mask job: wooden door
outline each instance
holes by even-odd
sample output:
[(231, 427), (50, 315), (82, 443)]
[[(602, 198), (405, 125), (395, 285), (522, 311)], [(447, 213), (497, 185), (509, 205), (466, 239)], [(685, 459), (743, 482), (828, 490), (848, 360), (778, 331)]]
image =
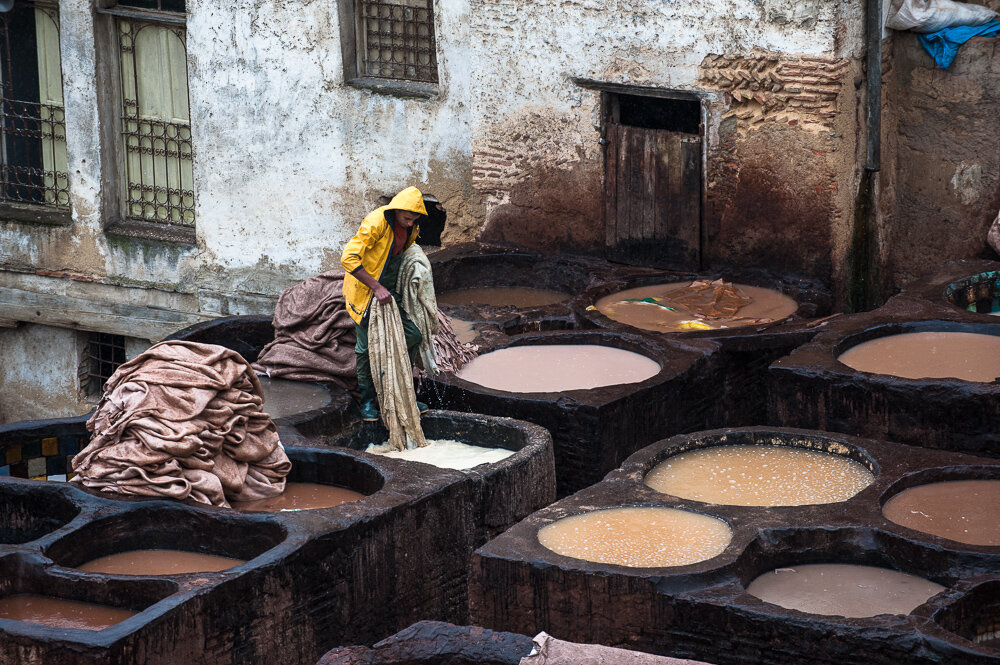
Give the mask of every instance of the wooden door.
[(694, 134), (608, 123), (605, 129), (605, 220), (607, 257), (612, 261), (664, 269), (697, 270), (701, 265), (701, 137)]

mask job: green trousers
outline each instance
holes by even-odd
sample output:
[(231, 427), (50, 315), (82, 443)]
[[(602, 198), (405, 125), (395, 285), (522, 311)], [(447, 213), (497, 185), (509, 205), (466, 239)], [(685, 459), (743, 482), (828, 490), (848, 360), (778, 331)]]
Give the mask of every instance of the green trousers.
[[(356, 324), (356, 343), (355, 347), (358, 385), (362, 395), (362, 402), (376, 399), (372, 378), (368, 347), (368, 330), (370, 307), (381, 306), (373, 299), (368, 311), (362, 319), (361, 324)], [(418, 347), (422, 339), (420, 331), (407, 315), (401, 304), (401, 298), (397, 293), (392, 292), (400, 314), (405, 341), (411, 364), (415, 362), (418, 354)]]

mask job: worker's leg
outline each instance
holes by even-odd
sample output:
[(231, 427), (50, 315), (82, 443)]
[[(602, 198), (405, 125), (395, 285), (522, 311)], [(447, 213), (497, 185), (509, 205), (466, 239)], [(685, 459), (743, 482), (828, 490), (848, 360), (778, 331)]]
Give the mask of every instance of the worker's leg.
[(361, 418), (365, 421), (378, 421), (379, 413), (374, 385), (372, 379), (368, 347), (368, 319), (367, 314), (362, 320), (361, 324), (355, 326), (356, 332), (356, 343), (355, 347), (356, 357), (356, 366), (358, 386), (361, 394), (360, 403)]

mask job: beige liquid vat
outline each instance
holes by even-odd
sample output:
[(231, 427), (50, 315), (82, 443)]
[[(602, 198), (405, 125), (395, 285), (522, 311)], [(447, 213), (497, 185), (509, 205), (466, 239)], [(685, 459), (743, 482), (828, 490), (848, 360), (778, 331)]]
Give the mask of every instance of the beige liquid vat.
[(964, 480), (933, 483), (913, 487), (893, 496), (883, 507), (882, 511), (886, 518), (895, 523), (919, 531), (967, 544), (986, 546), (1000, 546), (1000, 520), (997, 513), (1000, 509), (1000, 480)]
[(791, 506), (830, 503), (847, 500), (872, 483), (874, 478), (870, 471), (860, 464), (843, 456), (789, 446), (765, 445), (731, 445), (698, 449), (672, 456), (659, 464), (645, 477), (645, 483), (656, 491), (686, 499), (725, 505), (760, 506)]
[(922, 378), (954, 378), (978, 382), (991, 382), (1000, 376), (1000, 336), (959, 332), (919, 332), (885, 336), (871, 340), (850, 348), (839, 356), (838, 360), (848, 366), (860, 371), (917, 379)]
[(161, 549), (147, 549), (122, 552), (98, 558), (76, 567), (87, 572), (118, 575), (152, 576), (222, 571), (243, 564), (245, 560), (185, 551)]
[(684, 322), (697, 321), (704, 327), (715, 329), (730, 328), (758, 324), (763, 320), (778, 320), (793, 315), (799, 307), (795, 300), (777, 291), (741, 284), (733, 285), (751, 301), (739, 309), (732, 317), (718, 318), (699, 318), (691, 311), (678, 306), (673, 313), (656, 304), (637, 302), (622, 302), (630, 299), (637, 300), (648, 298), (669, 299), (672, 294), (688, 286), (692, 282), (683, 282), (640, 287), (626, 290), (601, 298), (595, 305), (598, 310), (610, 319), (638, 328), (660, 332), (672, 332), (693, 329)]
[(66, 628), (90, 630), (102, 630), (134, 616), (136, 612), (104, 605), (33, 594), (20, 594), (0, 598), (0, 618), (29, 622), (56, 628)]
[(529, 307), (542, 306), (564, 302), (570, 298), (569, 294), (551, 290), (520, 287), (482, 287), (476, 288), (458, 289), (444, 292), (437, 295), (437, 303), (448, 305), (475, 305)]
[(747, 587), (747, 592), (769, 603), (811, 614), (830, 615), (849, 617), (869, 617), (881, 614), (907, 614), (936, 594), (944, 590), (942, 586), (920, 577), (882, 568), (845, 564), (812, 564), (777, 569), (760, 576)]
[(565, 344), (561, 345), (537, 345), (508, 347), (479, 356), (463, 367), (457, 374), (460, 378), (492, 389), (513, 392), (557, 392), (579, 389), (590, 389), (611, 385), (637, 383), (656, 375), (660, 370), (660, 365), (648, 357), (633, 352), (606, 346)]
[(623, 507), (590, 512), (565, 518), (541, 528), (538, 534), (539, 542), (545, 547), (561, 555), (587, 561), (633, 567), (670, 567), (687, 565), (710, 559), (722, 553), (732, 539), (732, 530), (724, 521), (710, 516), (672, 508), (650, 507)]
[(330, 404), (331, 396), (328, 390), (318, 384), (269, 378), (265, 376), (257, 376), (261, 384), (264, 401), (262, 410), (272, 418), (281, 418), (322, 408)]
[(270, 498), (241, 502), (232, 502), (231, 506), (236, 510), (257, 512), (273, 512), (307, 510), (333, 507), (362, 499), (365, 495), (350, 489), (331, 485), (301, 482), (287, 482), (284, 492), (280, 495)]

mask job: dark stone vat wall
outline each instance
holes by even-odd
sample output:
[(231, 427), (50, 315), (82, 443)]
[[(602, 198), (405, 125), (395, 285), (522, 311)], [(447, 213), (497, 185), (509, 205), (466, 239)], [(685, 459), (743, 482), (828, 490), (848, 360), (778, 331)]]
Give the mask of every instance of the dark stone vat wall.
[[(14, 478), (0, 479), (4, 510), (0, 510), (0, 595), (35, 592), (141, 610), (140, 614), (103, 631), (67, 631), (0, 619), (0, 662), (123, 663), (147, 665), (186, 662), (230, 664), (253, 662), (312, 663), (333, 645), (375, 642), (419, 620), (428, 618), (461, 623), (467, 620), (467, 572), (473, 546), (552, 499), (554, 487), (550, 437), (540, 427), (511, 420), (437, 412), (424, 417), (430, 430), (447, 439), (476, 435), (481, 443), (519, 450), (508, 460), (466, 473), (371, 455), (344, 447), (333, 449), (286, 446), (293, 463), (292, 480), (341, 484), (371, 495), (357, 502), (327, 509), (269, 514), (247, 513), (162, 500), (113, 498), (63, 483), (40, 483)], [(224, 572), (154, 578), (121, 577), (83, 573), (70, 567), (92, 558), (138, 546), (185, 547), (251, 561)], [(0, 456), (11, 446), (26, 446), (45, 438), (87, 440), (82, 418), (14, 424), (0, 430)], [(310, 443), (289, 427), (280, 428), (285, 443)], [(514, 488), (528, 489), (513, 501)]]
[(513, 393), (486, 388), (451, 375), (440, 375), (429, 380), (421, 394), (429, 403), (450, 409), (518, 418), (541, 425), (552, 432), (558, 495), (565, 495), (595, 482), (640, 447), (666, 435), (705, 428), (710, 412), (718, 400), (718, 388), (722, 379), (714, 362), (717, 346), (714, 342), (697, 340), (657, 341), (637, 335), (591, 331), (529, 333), (499, 340), (498, 347), (540, 344), (598, 344), (637, 352), (658, 362), (662, 368), (657, 375), (639, 383), (617, 385), (587, 390), (575, 390), (553, 393)]
[[(808, 663), (836, 665), (974, 665), (1000, 662), (1000, 651), (972, 643), (970, 623), (995, 611), (1000, 601), (1000, 548), (965, 545), (898, 526), (881, 516), (881, 505), (917, 471), (926, 470), (922, 482), (960, 477), (1000, 479), (1000, 461), (821, 432), (775, 428), (741, 428), (682, 435), (646, 447), (601, 482), (537, 512), (475, 552), (470, 589), (471, 622), (495, 630), (530, 633), (541, 627), (559, 638), (577, 642), (603, 644), (727, 665), (797, 665)], [(647, 472), (666, 457), (697, 447), (742, 443), (796, 445), (847, 455), (868, 466), (876, 475), (874, 483), (846, 502), (798, 507), (746, 507), (706, 504), (657, 493), (642, 482)], [(659, 506), (684, 508), (726, 519), (735, 534), (723, 554), (702, 563), (670, 568), (634, 568), (585, 562), (559, 555), (541, 546), (536, 535), (540, 527), (570, 515), (618, 506)], [(806, 614), (767, 603), (745, 593), (745, 587), (759, 575), (775, 568), (822, 562), (888, 567), (921, 576), (948, 587), (906, 616), (884, 615), (861, 619)]]
[[(1000, 384), (975, 382), (956, 379), (910, 379), (858, 371), (843, 364), (837, 358), (845, 349), (868, 340), (890, 334), (931, 331), (967, 332), (1000, 335), (1000, 319), (946, 308), (920, 300), (898, 297), (877, 311), (837, 319), (811, 341), (770, 365), (768, 379), (770, 421), (784, 426), (820, 429), (892, 440), (910, 444), (990, 456), (1000, 456)], [(937, 315), (948, 318), (928, 318)]]
[(323, 656), (316, 665), (518, 665), (522, 657), (526, 656), (532, 651), (532, 638), (525, 635), (494, 631), (474, 626), (458, 626), (442, 622), (421, 621), (372, 646), (351, 646), (334, 649)]

